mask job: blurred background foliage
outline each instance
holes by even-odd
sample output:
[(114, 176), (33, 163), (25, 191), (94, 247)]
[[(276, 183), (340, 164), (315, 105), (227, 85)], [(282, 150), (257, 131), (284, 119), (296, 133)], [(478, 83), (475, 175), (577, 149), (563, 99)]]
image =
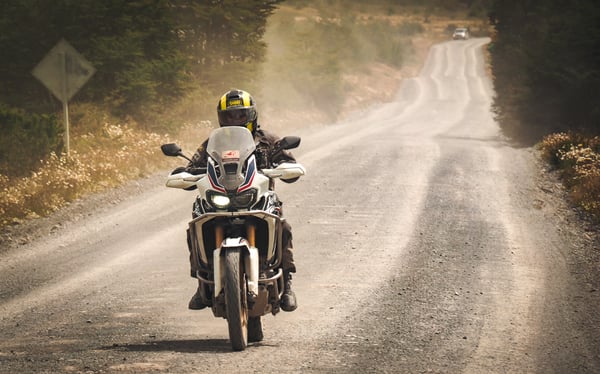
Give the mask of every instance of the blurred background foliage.
[[(210, 1), (188, 0), (5, 0), (0, 3), (0, 103), (3, 111), (19, 109), (20, 123), (41, 123), (36, 116), (47, 115), (47, 138), (41, 148), (38, 143), (39, 129), (18, 125), (14, 115), (2, 117), (0, 173), (16, 176), (26, 175), (53, 151), (59, 155), (62, 150), (61, 104), (30, 72), (61, 38), (66, 38), (96, 69), (96, 73), (70, 102), (73, 113), (72, 128), (73, 135), (99, 132), (106, 121), (135, 123), (142, 131), (176, 133), (181, 126), (214, 117), (214, 102), (224, 91), (236, 87), (245, 88), (260, 99), (279, 98), (279, 105), (324, 111), (331, 120), (336, 118), (345, 100), (343, 74), (376, 61), (400, 67), (410, 52), (410, 35), (423, 31), (419, 23), (393, 24), (375, 17), (366, 17), (358, 22), (356, 14), (391, 14), (405, 12), (405, 6), (410, 6), (426, 15), (441, 5), (445, 10), (458, 7), (461, 12), (479, 7), (472, 1), (424, 1), (374, 1), (369, 4), (359, 1), (288, 1), (285, 5), (312, 10), (317, 17), (299, 21), (282, 18), (275, 22), (272, 32), (285, 36), (285, 44), (279, 55), (272, 55), (268, 69), (264, 65), (267, 47), (264, 37), (268, 19), (284, 0), (220, 0)], [(281, 84), (277, 90), (269, 92), (270, 82)]]
[(600, 107), (597, 94), (600, 90), (600, 3), (596, 1), (578, 0), (573, 1), (555, 0), (538, 1), (494, 0), (490, 8), (490, 20), (496, 32), (489, 47), (496, 94), (494, 105), (500, 125), (506, 134), (526, 145), (537, 143), (543, 159), (558, 173), (573, 203), (600, 221), (600, 113)]
[[(0, 83), (0, 103), (9, 109), (14, 108), (21, 110), (17, 124), (15, 114), (2, 116), (0, 172), (10, 174), (30, 172), (35, 163), (26, 161), (28, 155), (38, 161), (54, 151), (60, 153), (62, 144), (56, 125), (47, 121), (50, 128), (47, 132), (53, 136), (42, 149), (37, 149), (34, 139), (40, 136), (38, 115), (60, 113), (62, 106), (30, 72), (60, 39), (64, 38), (94, 65), (97, 73), (73, 99), (74, 103), (91, 103), (107, 116), (119, 119), (130, 118), (147, 131), (173, 131), (176, 123), (169, 120), (170, 106), (197, 92), (198, 88), (207, 93), (233, 81), (244, 82), (252, 79), (252, 73), (265, 54), (265, 45), (262, 39), (267, 19), (281, 0), (253, 1), (133, 0), (129, 1), (117, 0), (3, 0), (0, 4)], [(20, 126), (24, 123), (37, 123), (37, 126)], [(37, 155), (41, 151), (45, 151), (46, 155)]]
[[(292, 121), (299, 112), (321, 112), (320, 119), (331, 122), (344, 117), (355, 83), (348, 76), (367, 75), (376, 64), (399, 70), (415, 57), (415, 40), (447, 40), (454, 27), (469, 25), (473, 36), (488, 36), (491, 20), (490, 66), (497, 93), (493, 107), (506, 134), (533, 142), (554, 131), (570, 130), (593, 135), (600, 133), (600, 110), (596, 94), (600, 88), (600, 3), (588, 1), (444, 0), (278, 0), (2, 0), (0, 4), (0, 187), (8, 194), (8, 186), (31, 183), (29, 179), (54, 164), (66, 170), (73, 164), (86, 182), (113, 185), (112, 181), (94, 179), (94, 174), (116, 179), (118, 171), (86, 174), (85, 165), (92, 154), (103, 165), (140, 170), (139, 176), (153, 169), (126, 161), (153, 162), (162, 165), (157, 150), (139, 159), (135, 154), (145, 154), (143, 147), (157, 148), (158, 143), (177, 137), (197, 143), (208, 133), (215, 118), (215, 103), (222, 93), (232, 88), (245, 88), (257, 98), (262, 119), (270, 120), (290, 110)], [(58, 163), (62, 150), (62, 105), (30, 72), (61, 38), (65, 39), (93, 64), (97, 72), (70, 102), (72, 145), (76, 160)], [(105, 129), (121, 128), (127, 136), (114, 136)], [(424, 34), (437, 27), (442, 29), (442, 38)], [(117, 153), (121, 162), (108, 162)], [(28, 205), (25, 193), (22, 201), (13, 204)], [(151, 142), (134, 142), (141, 137)], [(68, 200), (80, 195), (71, 193)]]
[(581, 0), (570, 1), (558, 0), (534, 1), (494, 0), (490, 9), (490, 19), (496, 31), (490, 48), (495, 87), (497, 94), (495, 103), (500, 123), (509, 135), (521, 138), (530, 143), (536, 143), (543, 135), (560, 131), (574, 131), (592, 135), (600, 134), (600, 107), (597, 94), (600, 90), (600, 2)]
[[(413, 55), (412, 37), (421, 35), (430, 16), (446, 3), (442, 1), (364, 1), (200, 0), (3, 0), (0, 5), (0, 172), (0, 226), (47, 214), (83, 195), (124, 183), (129, 176), (140, 177), (178, 162), (161, 156), (158, 145), (175, 140), (191, 151), (207, 136), (215, 122), (215, 104), (222, 93), (233, 88), (242, 88), (252, 92), (259, 104), (260, 117), (270, 129), (274, 119), (285, 118), (276, 125), (292, 122), (299, 124), (309, 120), (333, 121), (342, 117), (359, 84), (347, 78), (370, 75), (372, 66), (388, 66), (385, 71), (401, 68)], [(96, 67), (96, 73), (69, 102), (71, 146), (70, 157), (63, 155), (62, 105), (30, 72), (58, 41), (63, 37)], [(464, 19), (474, 1), (457, 1), (453, 13)], [(367, 99), (386, 100), (380, 92), (369, 92)], [(388, 91), (396, 85), (386, 81)], [(313, 117), (306, 113), (320, 113)]]
[[(41, 160), (45, 159), (48, 155), (58, 147), (60, 140), (59, 135), (61, 131), (62, 124), (58, 123), (55, 115), (49, 114), (32, 114), (16, 108), (9, 108), (0, 104), (0, 122), (2, 129), (0, 136), (0, 160), (4, 161), (2, 167), (4, 174), (11, 175), (20, 175), (35, 169)], [(14, 159), (16, 162), (6, 162)]]

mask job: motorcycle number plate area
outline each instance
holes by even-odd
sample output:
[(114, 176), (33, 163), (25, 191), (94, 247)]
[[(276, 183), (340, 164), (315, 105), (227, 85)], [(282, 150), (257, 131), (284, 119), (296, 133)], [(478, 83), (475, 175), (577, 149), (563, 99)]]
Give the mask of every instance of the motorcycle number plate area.
[(240, 155), (240, 151), (238, 150), (227, 150), (229, 151), (224, 151), (222, 154), (222, 159), (224, 162), (228, 162), (239, 161)]

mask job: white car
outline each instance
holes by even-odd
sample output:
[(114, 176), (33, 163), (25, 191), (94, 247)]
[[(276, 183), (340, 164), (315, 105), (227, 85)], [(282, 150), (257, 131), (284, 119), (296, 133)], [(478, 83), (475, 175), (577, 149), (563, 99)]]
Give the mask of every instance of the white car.
[(469, 39), (470, 35), (469, 30), (468, 28), (456, 28), (452, 36), (453, 40), (465, 40)]

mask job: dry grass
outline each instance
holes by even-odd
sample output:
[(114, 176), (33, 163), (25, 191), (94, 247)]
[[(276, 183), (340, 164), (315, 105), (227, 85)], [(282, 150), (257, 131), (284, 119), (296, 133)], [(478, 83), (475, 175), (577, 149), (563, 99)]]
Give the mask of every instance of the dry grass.
[(591, 214), (600, 222), (600, 137), (587, 138), (579, 134), (565, 133), (558, 133), (546, 136), (540, 144), (543, 158), (560, 171), (563, 182), (568, 189), (573, 202)]
[[(120, 185), (127, 181), (145, 176), (174, 164), (173, 160), (161, 155), (160, 144), (174, 141), (167, 136), (141, 130), (133, 124), (104, 123), (99, 131), (76, 136), (72, 139), (73, 149), (69, 156), (52, 154), (39, 169), (27, 177), (12, 179), (0, 174), (0, 226), (18, 223), (25, 219), (48, 215), (63, 206), (86, 194), (100, 191)], [(193, 131), (186, 127), (184, 136), (188, 139), (196, 139), (207, 132), (198, 127)], [(179, 164), (185, 163), (180, 160)]]

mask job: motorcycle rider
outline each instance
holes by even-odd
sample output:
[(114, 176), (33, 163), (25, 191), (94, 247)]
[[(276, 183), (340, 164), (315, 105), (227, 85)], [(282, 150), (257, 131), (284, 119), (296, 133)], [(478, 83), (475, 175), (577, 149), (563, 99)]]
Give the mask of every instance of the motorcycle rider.
[[(287, 151), (281, 151), (276, 154), (272, 154), (280, 138), (259, 128), (257, 119), (258, 115), (254, 100), (248, 92), (242, 90), (234, 89), (223, 94), (217, 105), (218, 120), (220, 127), (235, 126), (245, 127), (253, 134), (256, 144), (255, 154), (259, 169), (275, 167), (284, 162), (296, 162), (295, 158)], [(281, 309), (289, 312), (294, 311), (297, 307), (295, 294), (291, 288), (292, 273), (296, 272), (293, 256), (291, 227), (288, 222), (283, 220), (283, 232), (282, 265), (284, 277), (284, 290), (281, 302)], [(195, 168), (206, 168), (208, 155), (206, 151), (208, 139), (202, 143), (193, 156), (192, 161), (186, 166), (186, 170), (194, 175)], [(199, 287), (189, 302), (188, 308), (196, 310), (202, 309), (207, 306), (202, 299)], [(289, 183), (295, 182), (298, 178), (282, 181)]]

